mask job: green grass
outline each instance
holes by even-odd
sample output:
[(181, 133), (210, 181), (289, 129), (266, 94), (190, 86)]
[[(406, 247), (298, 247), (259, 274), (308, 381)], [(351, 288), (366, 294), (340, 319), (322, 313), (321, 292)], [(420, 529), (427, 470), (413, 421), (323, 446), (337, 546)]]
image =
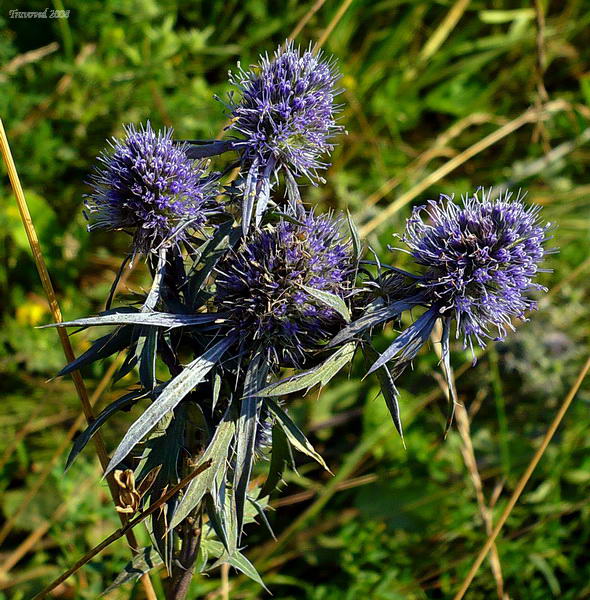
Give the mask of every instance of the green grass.
[[(307, 200), (323, 208), (349, 209), (379, 256), (402, 265), (405, 258), (387, 251), (413, 205), (443, 192), (460, 194), (480, 185), (521, 185), (557, 225), (554, 242), (561, 252), (550, 257), (542, 283), (557, 290), (531, 319), (458, 378), (459, 397), (471, 411), (471, 435), (487, 501), (496, 498), (493, 513), (497, 518), (587, 355), (590, 227), (590, 84), (587, 36), (590, 14), (584, 1), (542, 2), (546, 15), (544, 84), (553, 105), (539, 124), (528, 122), (467, 158), (416, 195), (425, 179), (538, 102), (537, 35), (534, 3), (400, 1), (354, 0), (325, 42), (325, 49), (338, 57), (343, 72), (342, 121), (348, 132), (335, 153), (325, 186), (305, 190)], [(100, 309), (125, 246), (124, 237), (86, 233), (80, 209), (85, 179), (107, 137), (120, 133), (122, 123), (150, 119), (155, 126), (174, 125), (178, 137), (195, 138), (217, 136), (227, 118), (213, 96), (227, 93), (226, 72), (240, 59), (245, 65), (283, 41), (314, 2), (136, 0), (126, 3), (75, 0), (68, 21), (9, 19), (7, 9), (0, 16), (0, 85), (0, 111), (65, 316), (75, 318)], [(372, 378), (362, 381), (363, 365), (356, 364), (319, 396), (316, 390), (288, 407), (334, 471), (334, 478), (302, 460), (298, 474), (291, 474), (270, 518), (278, 543), (262, 528), (250, 528), (247, 552), (278, 600), (434, 599), (452, 597), (486, 537), (456, 427), (443, 442), (446, 403), (433, 373), (437, 360), (433, 348), (422, 353), (400, 383), (407, 450), (402, 447)], [(79, 409), (71, 381), (49, 380), (64, 362), (54, 331), (33, 328), (51, 320), (2, 166), (3, 201), (0, 205), (0, 387), (3, 405), (0, 426), (0, 504), (5, 519), (14, 513), (60, 444)], [(590, 596), (590, 569), (586, 558), (590, 535), (590, 482), (589, 383), (585, 383), (497, 542), (506, 589), (513, 599), (582, 598)], [(64, 455), (0, 548), (0, 598), (27, 599), (119, 525), (90, 447), (64, 476)], [(121, 540), (56, 591), (57, 598), (96, 598), (125, 564), (129, 552)], [(309, 21), (297, 39), (304, 45), (319, 38), (342, 4), (328, 0)], [(486, 560), (466, 596), (474, 600), (497, 597), (495, 580)], [(232, 573), (231, 599), (266, 597), (256, 584)], [(219, 571), (194, 580), (191, 598), (201, 598), (220, 589)], [(7, 574), (2, 569), (29, 534), (45, 524), (48, 528)], [(59, 47), (50, 54), (14, 68), (22, 54), (56, 41)], [(413, 198), (373, 231), (371, 221), (399, 198)], [(112, 450), (130, 417), (123, 415), (104, 434)], [(84, 372), (89, 389), (94, 389), (108, 364)], [(83, 351), (94, 334), (86, 331), (71, 338), (77, 352)], [(140, 587), (113, 592), (111, 598), (143, 598)], [(133, 380), (121, 380), (104, 394), (101, 405)], [(141, 267), (127, 281), (132, 290), (145, 283)], [(471, 358), (457, 347), (452, 356), (456, 368)], [(44, 2), (31, 1), (26, 10), (44, 10)]]

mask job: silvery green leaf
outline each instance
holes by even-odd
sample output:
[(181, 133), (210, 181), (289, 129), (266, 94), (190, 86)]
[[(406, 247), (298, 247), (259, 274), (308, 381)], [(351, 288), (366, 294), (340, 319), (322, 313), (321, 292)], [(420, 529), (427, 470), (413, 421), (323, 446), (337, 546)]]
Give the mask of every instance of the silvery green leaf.
[(324, 386), (348, 363), (352, 360), (356, 346), (353, 342), (340, 348), (320, 364), (307, 370), (267, 386), (256, 395), (263, 397), (280, 396), (310, 388), (319, 383)]
[(223, 479), (227, 466), (228, 455), (230, 451), (231, 442), (235, 433), (235, 421), (229, 416), (229, 409), (224, 418), (217, 427), (212, 439), (195, 467), (196, 468), (210, 462), (210, 466), (190, 483), (183, 495), (170, 524), (171, 529), (181, 523), (198, 505), (207, 493), (214, 495), (218, 480)]
[(114, 469), (158, 422), (163, 416), (175, 408), (190, 391), (203, 380), (216, 363), (234, 342), (233, 338), (227, 337), (208, 349), (204, 354), (193, 361), (178, 375), (169, 382), (161, 393), (152, 404), (131, 426), (117, 448), (107, 468), (106, 473)]
[(126, 566), (122, 572), (118, 575), (114, 581), (100, 596), (105, 596), (127, 582), (136, 581), (144, 574), (155, 568), (162, 566), (164, 564), (161, 558), (152, 546), (141, 548), (130, 562)]
[(234, 493), (236, 510), (238, 542), (242, 532), (244, 508), (246, 499), (246, 494), (254, 459), (255, 442), (259, 411), (258, 407), (259, 401), (255, 393), (264, 386), (267, 379), (269, 368), (262, 351), (256, 352), (247, 369), (244, 379), (244, 393), (241, 403), (240, 413), (236, 427), (236, 458), (234, 470)]
[(101, 314), (95, 317), (76, 319), (78, 320), (51, 324), (41, 326), (41, 328), (54, 327), (84, 327), (96, 325), (101, 326), (107, 326), (128, 324), (171, 328), (189, 326), (208, 323), (216, 320), (221, 315), (213, 314), (180, 314), (157, 312), (144, 312), (133, 310), (115, 309)]
[(269, 409), (277, 419), (277, 423), (281, 426), (289, 441), (296, 449), (314, 459), (325, 469), (329, 472), (331, 472), (321, 456), (314, 448), (294, 422), (290, 418), (278, 405), (277, 403), (270, 399), (267, 399), (266, 402)]
[(112, 415), (121, 410), (127, 410), (140, 399), (148, 396), (148, 392), (140, 390), (128, 393), (111, 403), (94, 418), (83, 432), (76, 437), (66, 463), (65, 470), (69, 468), (77, 456), (84, 448), (93, 436), (100, 428)]
[(422, 315), (411, 325), (402, 332), (386, 350), (382, 353), (377, 361), (372, 365), (367, 374), (368, 375), (381, 367), (394, 358), (399, 356), (401, 362), (407, 362), (412, 360), (428, 339), (433, 329), (435, 322), (439, 315), (437, 308), (431, 308)]
[(350, 322), (351, 318), (350, 312), (343, 299), (337, 295), (329, 292), (312, 288), (308, 286), (302, 285), (301, 287), (311, 296), (326, 306), (336, 311), (344, 318), (346, 322)]

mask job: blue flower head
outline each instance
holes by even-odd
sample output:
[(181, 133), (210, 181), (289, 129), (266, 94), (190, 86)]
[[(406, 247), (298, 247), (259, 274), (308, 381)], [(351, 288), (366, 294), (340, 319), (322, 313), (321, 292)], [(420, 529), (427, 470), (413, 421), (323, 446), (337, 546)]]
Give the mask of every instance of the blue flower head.
[[(438, 308), (440, 316), (452, 316), (456, 319), (457, 335), (462, 335), (465, 345), (473, 339), (484, 347), (486, 338), (504, 338), (514, 316), (523, 319), (526, 312), (536, 308), (536, 303), (528, 296), (531, 291), (545, 289), (533, 280), (546, 253), (543, 244), (548, 238), (549, 224), (540, 224), (540, 206), (526, 207), (519, 193), (515, 199), (509, 191), (494, 199), (480, 188), (474, 195), (464, 197), (461, 206), (444, 195), (438, 202), (430, 201), (428, 205), (416, 208), (408, 221), (403, 239), (407, 244), (416, 263), (426, 268), (421, 281), (428, 303)], [(497, 332), (497, 336), (490, 335), (491, 328)]]
[(113, 138), (110, 149), (99, 156), (100, 163), (90, 181), (94, 191), (85, 198), (86, 216), (90, 223), (89, 230), (98, 229), (112, 230), (125, 229), (133, 230), (134, 237), (133, 252), (148, 253), (161, 245), (176, 243), (186, 238), (188, 229), (199, 231), (205, 224), (213, 206), (215, 187), (205, 174), (204, 165), (196, 163), (185, 157), (185, 146), (173, 143), (171, 129), (155, 132), (149, 122), (138, 130), (132, 124), (125, 127), (126, 137), (122, 140)]
[(248, 169), (256, 171), (260, 189), (281, 170), (285, 171), (289, 182), (294, 185), (294, 177), (305, 176), (312, 182), (323, 181), (317, 171), (328, 167), (322, 158), (333, 150), (332, 137), (344, 129), (334, 121), (337, 108), (334, 97), (341, 91), (335, 87), (340, 76), (333, 61), (327, 60), (320, 53), (315, 54), (309, 49), (303, 52), (290, 41), (282, 49), (278, 49), (271, 60), (267, 55), (260, 58), (260, 64), (246, 71), (240, 67), (236, 73), (230, 73), (230, 81), (241, 93), (236, 101), (230, 96), (230, 106), (232, 121), (229, 129), (239, 134), (232, 147), (241, 153), (241, 161)]
[(230, 333), (236, 334), (244, 348), (263, 347), (271, 359), (285, 365), (301, 364), (308, 353), (318, 349), (342, 323), (342, 317), (335, 311), (311, 296), (305, 287), (332, 293), (344, 299), (350, 291), (355, 270), (350, 244), (340, 232), (340, 221), (326, 214), (318, 215), (301, 211), (298, 216), (299, 224), (284, 219), (273, 225), (267, 225), (247, 238), (238, 249), (230, 253), (218, 267), (215, 302), (219, 313), (223, 313)]

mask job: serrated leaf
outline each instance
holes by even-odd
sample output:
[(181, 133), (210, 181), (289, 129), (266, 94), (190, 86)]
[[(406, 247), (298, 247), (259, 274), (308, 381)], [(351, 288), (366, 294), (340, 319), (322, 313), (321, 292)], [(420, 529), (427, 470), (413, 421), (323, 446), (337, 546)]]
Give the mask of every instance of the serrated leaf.
[(208, 349), (204, 354), (193, 361), (178, 375), (168, 383), (161, 394), (156, 398), (152, 404), (131, 426), (117, 448), (107, 468), (106, 473), (115, 468), (157, 423), (166, 414), (175, 408), (190, 391), (201, 382), (217, 362), (234, 342), (233, 338), (227, 337)]
[(190, 483), (183, 496), (170, 523), (170, 528), (174, 528), (186, 518), (201, 501), (206, 493), (214, 494), (216, 480), (225, 472), (227, 459), (230, 448), (231, 441), (235, 433), (235, 423), (230, 416), (229, 411), (218, 426), (207, 448), (198, 462), (196, 468), (210, 461), (210, 467)]
[(136, 581), (143, 575), (153, 569), (161, 566), (164, 564), (161, 558), (152, 546), (141, 548), (109, 587), (102, 592), (101, 597), (108, 594), (127, 582)]
[(350, 312), (343, 299), (337, 295), (326, 291), (315, 289), (304, 285), (300, 286), (311, 296), (326, 306), (336, 311), (344, 318), (346, 322), (350, 322), (351, 318)]
[(310, 388), (319, 383), (324, 386), (353, 358), (356, 346), (354, 343), (350, 343), (337, 350), (337, 351), (317, 366), (267, 386), (256, 395), (266, 397), (279, 396)]
[(411, 325), (403, 331), (385, 351), (381, 354), (379, 358), (371, 367), (367, 373), (368, 375), (384, 365), (391, 360), (399, 355), (401, 362), (407, 362), (412, 360), (428, 339), (439, 315), (438, 308), (433, 307), (422, 315)]
[(129, 324), (145, 326), (165, 327), (170, 329), (178, 327), (190, 326), (212, 322), (223, 316), (215, 313), (209, 314), (198, 314), (188, 315), (158, 312), (124, 311), (119, 308), (96, 317), (83, 318), (72, 321), (50, 324), (42, 326), (39, 328), (60, 327), (73, 327), (106, 326)]
[(227, 554), (222, 555), (208, 570), (212, 570), (226, 563), (230, 564), (232, 566), (263, 587), (266, 591), (270, 591), (266, 587), (257, 571), (250, 561), (242, 554), (237, 551), (228, 556)]
[(93, 436), (100, 428), (112, 415), (121, 410), (125, 410), (129, 408), (136, 402), (142, 398), (148, 396), (148, 392), (142, 391), (133, 391), (119, 398), (106, 407), (88, 426), (81, 434), (76, 437), (66, 463), (65, 469), (67, 470), (76, 458)]
[(277, 420), (277, 422), (282, 428), (292, 446), (301, 452), (309, 456), (315, 460), (325, 469), (329, 472), (331, 472), (321, 456), (314, 448), (303, 433), (284, 411), (279, 407), (277, 403), (270, 399), (267, 399), (266, 402), (269, 409), (273, 414)]

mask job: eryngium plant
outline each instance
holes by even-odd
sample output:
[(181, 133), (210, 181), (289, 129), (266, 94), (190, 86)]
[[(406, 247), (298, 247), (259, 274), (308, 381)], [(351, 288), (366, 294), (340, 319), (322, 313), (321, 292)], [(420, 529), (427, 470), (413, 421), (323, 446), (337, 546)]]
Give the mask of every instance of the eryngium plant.
[[(126, 571), (140, 573), (159, 556), (170, 573), (168, 598), (184, 598), (187, 572), (212, 569), (225, 561), (262, 583), (254, 568), (242, 553), (244, 525), (257, 519), (267, 523), (264, 511), (296, 449), (327, 467), (306, 436), (288, 416), (287, 395), (327, 382), (360, 351), (377, 375), (396, 428), (403, 433), (395, 382), (441, 322), (442, 366), (454, 401), (449, 348), (452, 328), (465, 345), (502, 336), (535, 305), (529, 293), (544, 290), (532, 281), (545, 254), (548, 226), (541, 223), (539, 207), (526, 207), (523, 196), (477, 191), (458, 204), (448, 196), (414, 210), (403, 236), (413, 267), (410, 271), (363, 259), (361, 244), (351, 219), (304, 208), (294, 178), (303, 174), (315, 180), (321, 155), (331, 151), (331, 136), (340, 130), (334, 120), (337, 73), (332, 62), (288, 45), (255, 69), (232, 78), (243, 94), (232, 103), (232, 131), (242, 136), (220, 141), (172, 142), (172, 131), (130, 126), (101, 158), (86, 205), (94, 228), (128, 231), (132, 236), (130, 255), (144, 254), (153, 280), (143, 302), (111, 308), (113, 292), (107, 300), (107, 309), (100, 315), (60, 324), (69, 327), (108, 326), (113, 329), (61, 371), (62, 375), (119, 352), (127, 354), (118, 376), (136, 372), (137, 385), (106, 407), (76, 440), (68, 460), (68, 467), (95, 433), (121, 410), (132, 410), (135, 419), (113, 453), (108, 469), (144, 491), (140, 504), (153, 503), (188, 474), (200, 474), (150, 518), (151, 544)], [(236, 181), (220, 185), (224, 176), (194, 160), (236, 151), (239, 157), (228, 168), (240, 168)], [(388, 323), (399, 329), (406, 313), (416, 318), (381, 355), (371, 346), (376, 327)], [(255, 461), (270, 457), (265, 483), (253, 485), (250, 477)], [(281, 203), (279, 172), (284, 171), (289, 203)], [(281, 367), (296, 369), (291, 376), (281, 380)], [(121, 510), (132, 513), (139, 506), (123, 506)]]

